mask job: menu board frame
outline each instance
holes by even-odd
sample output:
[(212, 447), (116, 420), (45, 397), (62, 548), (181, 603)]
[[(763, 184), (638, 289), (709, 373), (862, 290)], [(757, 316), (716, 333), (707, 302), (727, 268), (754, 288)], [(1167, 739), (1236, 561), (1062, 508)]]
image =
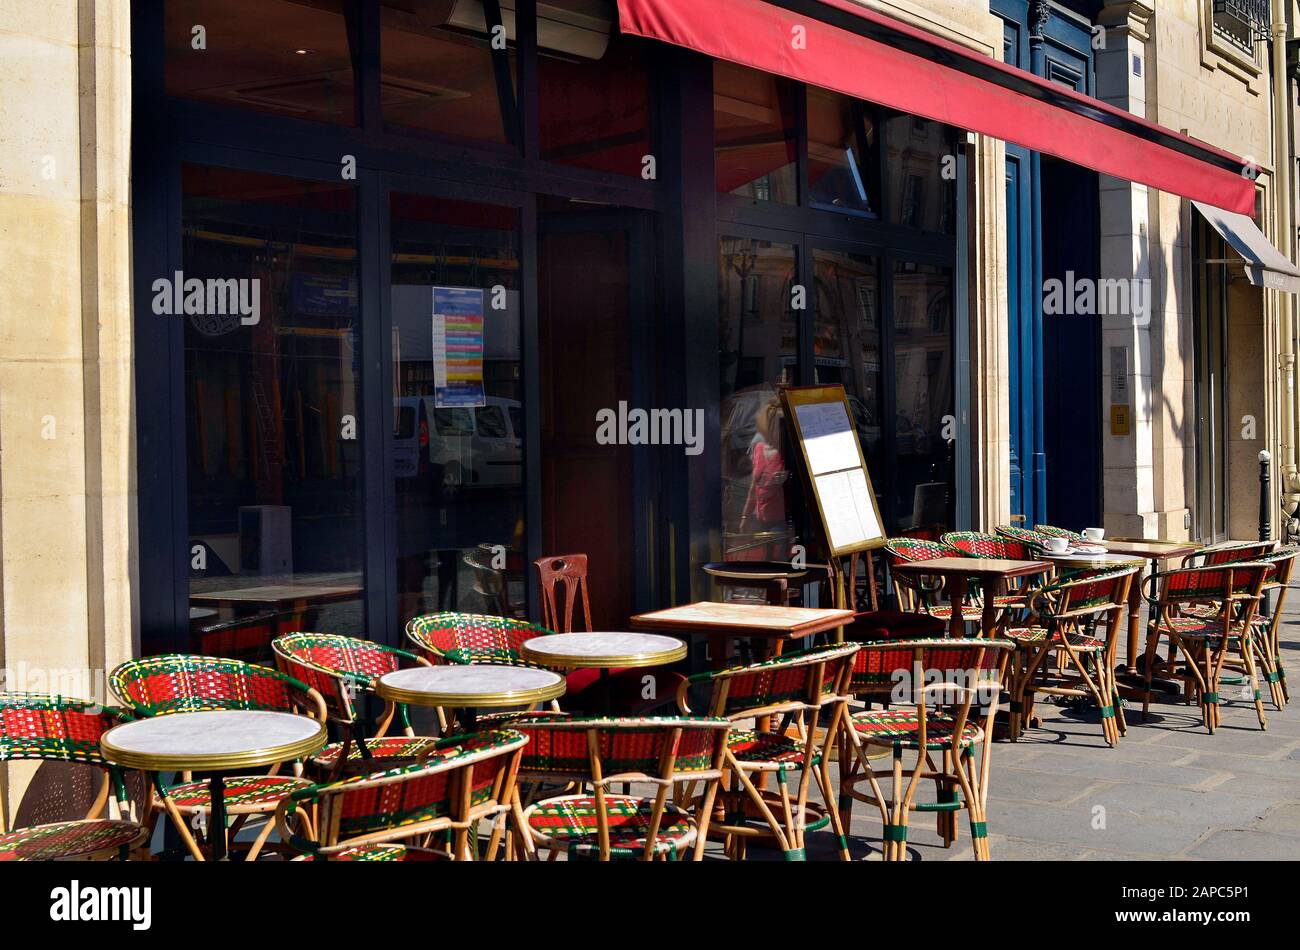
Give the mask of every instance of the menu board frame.
[[(782, 404), (794, 443), (798, 447), (805, 490), (816, 508), (824, 542), (831, 558), (881, 549), (888, 540), (869, 472), (853, 420), (852, 410), (844, 387), (839, 384), (826, 386), (783, 387), (780, 393)], [(877, 533), (858, 541), (836, 545), (828, 514), (827, 502), (823, 497), (822, 486), (843, 475), (846, 484), (850, 484), (859, 472), (865, 481), (866, 491), (874, 517)], [(810, 406), (841, 407), (848, 422), (847, 432), (851, 439), (853, 459), (847, 453), (848, 439), (840, 439), (835, 447), (829, 449), (819, 446), (810, 452), (809, 440), (798, 410)], [(830, 418), (837, 414), (831, 410), (827, 414)]]

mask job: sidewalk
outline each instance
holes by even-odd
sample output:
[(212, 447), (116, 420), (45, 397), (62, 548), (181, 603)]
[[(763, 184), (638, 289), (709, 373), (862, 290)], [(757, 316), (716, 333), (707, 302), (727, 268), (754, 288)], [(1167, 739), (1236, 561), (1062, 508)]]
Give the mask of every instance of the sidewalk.
[[(1129, 731), (1114, 750), (1105, 746), (1095, 708), (1079, 716), (1066, 707), (1040, 701), (1036, 709), (1044, 721), (1017, 743), (997, 742), (993, 748), (988, 823), (993, 860), (1062, 860), (1189, 859), (1264, 860), (1294, 859), (1300, 852), (1300, 694), (1281, 712), (1265, 700), (1268, 730), (1260, 731), (1252, 703), (1240, 700), (1240, 687), (1225, 687), (1221, 727), (1211, 736), (1200, 722), (1198, 707), (1176, 703), (1152, 705), (1149, 721), (1142, 722), (1140, 705), (1126, 704)], [(972, 860), (964, 813), (959, 841), (950, 849), (942, 848), (930, 814), (913, 814), (908, 846), (913, 860)], [(852, 811), (850, 847), (855, 859), (879, 859), (880, 821), (876, 808), (857, 802)], [(1283, 663), (1290, 672), (1293, 689), (1300, 684), (1300, 599), (1292, 593), (1282, 621)], [(835, 860), (834, 836), (829, 829), (808, 834), (808, 860)], [(778, 856), (766, 849), (752, 848), (751, 860)]]

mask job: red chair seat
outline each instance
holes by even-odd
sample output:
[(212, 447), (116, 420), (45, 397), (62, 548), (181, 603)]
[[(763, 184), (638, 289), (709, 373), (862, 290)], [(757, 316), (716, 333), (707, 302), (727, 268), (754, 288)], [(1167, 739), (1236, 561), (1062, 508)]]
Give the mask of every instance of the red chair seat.
[[(530, 807), (525, 814), (529, 827), (540, 837), (553, 846), (567, 846), (571, 851), (588, 852), (599, 850), (598, 816), (594, 796), (579, 795), (546, 800)], [(608, 815), (611, 853), (622, 856), (632, 856), (644, 850), (653, 806), (650, 800), (618, 795), (607, 795), (605, 801)], [(686, 813), (674, 805), (667, 804), (654, 844), (656, 854), (666, 851), (679, 852), (694, 842), (695, 828)]]
[[(434, 737), (409, 737), (404, 735), (367, 739), (365, 744), (374, 762), (374, 772), (394, 767), (406, 760), (413, 761), (433, 750), (439, 740)], [(310, 761), (313, 766), (327, 770), (334, 768), (338, 762), (344, 743), (337, 742), (328, 745)], [(360, 747), (354, 741), (349, 748), (348, 759), (349, 766), (364, 761)]]
[[(313, 785), (309, 780), (288, 776), (245, 776), (226, 778), (224, 799), (228, 813), (271, 811), (284, 798), (295, 791)], [(210, 808), (211, 801), (209, 783), (205, 781), (194, 781), (170, 787), (167, 795), (180, 810), (205, 810)]]
[(88, 860), (97, 857), (111, 857), (125, 849), (129, 850), (143, 842), (148, 833), (146, 828), (136, 822), (104, 819), (53, 823), (24, 828), (0, 835), (0, 861), (44, 861), (64, 859)]
[[(851, 718), (852, 726), (867, 744), (914, 749), (918, 746), (920, 723), (918, 710), (914, 708), (868, 710), (854, 714)], [(954, 738), (955, 719), (949, 714), (941, 711), (928, 711), (926, 719), (926, 745), (928, 749), (951, 748)], [(967, 720), (960, 741), (963, 746), (969, 746), (983, 741), (983, 729)]]
[[(796, 738), (768, 732), (740, 731), (734, 730), (728, 733), (727, 742), (729, 751), (739, 762), (749, 764), (767, 763), (789, 767), (801, 767), (804, 756), (804, 744)], [(813, 764), (820, 763), (820, 753), (813, 752)]]
[[(436, 860), (443, 856), (431, 850), (394, 843), (371, 843), (346, 849), (329, 855), (328, 861), (382, 862), (399, 861), (429, 861)], [(312, 855), (303, 855), (293, 859), (297, 861), (312, 861)]]

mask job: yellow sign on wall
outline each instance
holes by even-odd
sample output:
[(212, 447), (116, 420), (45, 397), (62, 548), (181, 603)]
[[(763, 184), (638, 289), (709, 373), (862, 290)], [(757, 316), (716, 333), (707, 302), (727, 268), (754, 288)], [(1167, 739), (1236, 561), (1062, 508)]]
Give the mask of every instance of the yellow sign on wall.
[(1110, 426), (1111, 434), (1115, 436), (1128, 436), (1131, 432), (1131, 410), (1129, 405), (1112, 405), (1110, 411)]

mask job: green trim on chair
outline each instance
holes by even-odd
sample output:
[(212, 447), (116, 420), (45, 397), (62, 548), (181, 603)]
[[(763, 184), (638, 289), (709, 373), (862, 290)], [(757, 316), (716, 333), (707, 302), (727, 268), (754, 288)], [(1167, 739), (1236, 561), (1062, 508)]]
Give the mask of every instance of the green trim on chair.
[(1115, 709), (1113, 705), (1107, 705), (1100, 708), (1101, 717), (1104, 719), (1113, 718), (1115, 717)]
[(972, 837), (977, 838), (987, 838), (988, 834), (987, 829), (987, 823), (982, 821), (970, 823)]
[(807, 859), (806, 854), (806, 850), (802, 848), (798, 848), (783, 852), (783, 856), (786, 861), (805, 862)]
[(907, 842), (908, 825), (900, 825), (888, 824), (883, 826), (883, 836), (885, 841), (900, 842)]
[(1217, 692), (1208, 692), (1204, 694), (1204, 703), (1211, 705), (1217, 705), (1220, 701), (1220, 694)]

